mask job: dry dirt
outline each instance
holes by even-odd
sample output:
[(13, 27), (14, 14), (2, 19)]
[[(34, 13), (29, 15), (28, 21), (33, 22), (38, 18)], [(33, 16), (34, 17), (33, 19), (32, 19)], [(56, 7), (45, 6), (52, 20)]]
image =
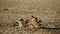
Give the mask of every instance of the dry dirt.
[(20, 30), (18, 26), (12, 27), (13, 23), (14, 23), (20, 19), (22, 19), (20, 18), (26, 19), (30, 18), (31, 15), (38, 17), (38, 19), (42, 20), (44, 22), (42, 23), (45, 27), (52, 28), (60, 28), (60, 0), (0, 0), (0, 34), (60, 34), (60, 30), (51, 29), (51, 30), (44, 29), (40, 29), (34, 32), (27, 30)]

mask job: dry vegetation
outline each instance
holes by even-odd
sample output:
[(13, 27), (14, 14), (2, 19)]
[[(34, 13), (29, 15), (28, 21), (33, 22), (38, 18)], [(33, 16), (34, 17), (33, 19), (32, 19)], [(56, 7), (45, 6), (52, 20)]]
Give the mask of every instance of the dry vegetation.
[[(14, 23), (22, 18), (26, 20), (27, 19), (29, 19), (31, 15), (36, 16), (38, 19), (43, 21), (43, 23), (42, 24), (46, 27), (52, 28), (50, 27), (54, 28), (55, 26), (56, 28), (60, 28), (60, 0), (0, 0), (0, 34), (60, 34), (60, 30), (51, 29), (51, 30), (44, 29), (40, 29), (36, 31), (32, 30), (20, 30), (18, 26), (18, 25), (14, 27), (13, 26)], [(33, 33), (33, 31), (34, 31), (34, 32)]]

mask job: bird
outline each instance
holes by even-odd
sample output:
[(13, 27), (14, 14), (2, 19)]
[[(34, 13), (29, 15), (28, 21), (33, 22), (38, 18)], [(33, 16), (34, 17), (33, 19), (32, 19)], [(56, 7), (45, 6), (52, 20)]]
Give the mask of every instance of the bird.
[(21, 29), (24, 24), (23, 21), (25, 20), (23, 19), (18, 20), (20, 21), (16, 21), (19, 23), (19, 26)]
[(43, 25), (42, 24), (43, 21), (38, 19), (37, 17), (31, 16), (33, 21), (34, 19), (35, 21), (39, 26), (39, 27)]

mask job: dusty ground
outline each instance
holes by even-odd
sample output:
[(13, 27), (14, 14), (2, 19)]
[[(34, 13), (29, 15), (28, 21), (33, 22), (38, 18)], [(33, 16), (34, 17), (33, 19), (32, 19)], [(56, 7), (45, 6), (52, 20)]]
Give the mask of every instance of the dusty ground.
[(10, 27), (14, 24), (11, 24), (18, 20), (22, 18), (26, 19), (30, 18), (31, 15), (38, 17), (41, 21), (42, 20), (45, 27), (51, 27), (49, 28), (53, 27), (51, 28), (57, 27), (55, 28), (60, 28), (60, 3), (59, 5), (60, 1), (60, 0), (0, 0), (0, 34), (56, 34), (60, 34), (60, 30), (52, 30), (40, 29), (37, 31), (36, 31), (33, 33), (31, 31), (27, 30), (28, 31), (20, 30), (18, 26), (14, 27)]

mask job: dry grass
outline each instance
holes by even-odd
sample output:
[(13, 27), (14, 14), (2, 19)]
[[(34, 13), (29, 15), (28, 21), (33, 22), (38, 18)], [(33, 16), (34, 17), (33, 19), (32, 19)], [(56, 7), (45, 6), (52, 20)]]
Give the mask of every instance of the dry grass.
[(59, 5), (60, 1), (60, 0), (0, 0), (0, 34), (60, 34), (60, 30), (52, 30), (40, 29), (36, 31), (33, 33), (31, 32), (33, 31), (26, 30), (28, 31), (22, 30), (20, 30), (18, 26), (12, 27), (13, 24), (11, 23), (14, 23), (22, 18), (25, 19), (31, 18), (29, 17), (32, 15), (38, 17), (39, 19), (43, 21), (43, 23), (42, 24), (46, 27), (55, 27), (60, 28), (60, 3)]

